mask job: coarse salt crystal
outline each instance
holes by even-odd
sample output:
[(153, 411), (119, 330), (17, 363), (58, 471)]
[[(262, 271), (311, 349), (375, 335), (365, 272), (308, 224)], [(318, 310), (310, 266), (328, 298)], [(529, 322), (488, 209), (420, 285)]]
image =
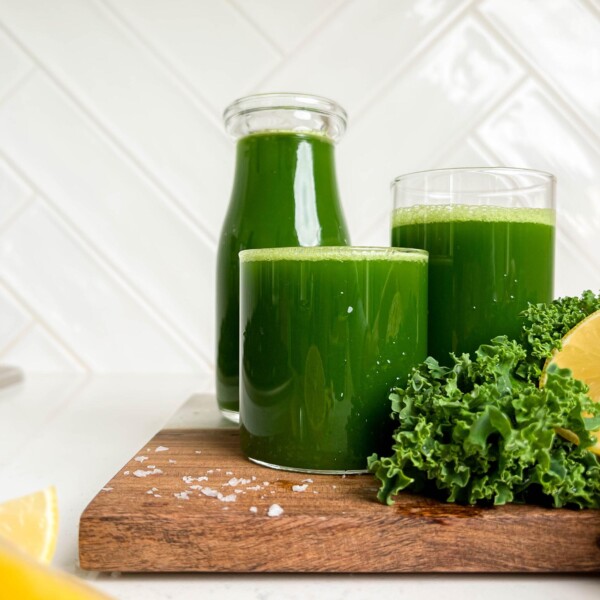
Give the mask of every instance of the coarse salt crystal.
[(258, 512), (258, 508), (255, 506), (251, 506), (249, 509), (249, 511), (253, 513), (257, 513)]
[(174, 496), (179, 499), (185, 500), (189, 500), (189, 497), (188, 492), (184, 491), (179, 493), (174, 493)]
[(237, 498), (236, 494), (232, 494), (225, 496), (224, 497), (221, 493), (218, 497), (219, 500), (223, 502), (234, 502), (238, 499)]
[(195, 478), (191, 476), (183, 476), (182, 479), (186, 484), (190, 484), (195, 481), (201, 482), (202, 481), (208, 481), (208, 477), (204, 476), (202, 476)]
[(196, 455), (197, 454), (201, 454), (201, 450), (195, 450)]
[[(263, 486), (269, 486), (270, 484), (270, 483), (265, 481), (264, 483), (263, 481)], [(254, 478), (253, 479), (254, 481)]]
[(227, 470), (226, 475), (233, 475), (233, 472), (229, 471), (228, 472)]
[(130, 472), (128, 469), (126, 472), (125, 470), (123, 474), (125, 475), (129, 475), (130, 473)]
[(134, 458), (134, 460), (138, 462), (142, 463), (146, 460), (148, 460), (148, 457), (146, 456), (141, 455)]
[(152, 470), (143, 470), (139, 469), (133, 472), (133, 475), (137, 477), (145, 477), (150, 475), (159, 474), (163, 472), (162, 470), (157, 468), (153, 468)]
[(175, 464), (177, 461), (173, 459), (169, 459), (168, 462), (171, 464)]
[(228, 485), (234, 487), (238, 485), (245, 485), (251, 482), (251, 479), (237, 478), (234, 477), (229, 480), (226, 485)]
[(217, 497), (219, 493), (218, 491), (207, 487), (206, 487), (201, 490), (201, 493), (209, 497)]
[(305, 484), (301, 485), (294, 485), (292, 486), (292, 490), (295, 492), (304, 492), (308, 488), (308, 484)]
[(255, 485), (257, 486), (251, 486), (246, 488), (247, 490), (252, 491), (258, 491), (262, 489), (260, 485)]
[(267, 514), (270, 517), (278, 517), (284, 513), (283, 509), (280, 505), (276, 504), (272, 504), (269, 508)]
[(156, 467), (156, 465), (147, 465), (147, 468), (150, 469), (155, 469)]
[(304, 482), (309, 483), (313, 483), (313, 480), (311, 479), (306, 479), (302, 480), (303, 484)]
[(162, 446), (158, 446), (155, 450), (155, 452), (162, 452), (170, 450), (168, 449), (170, 448), (160, 445)]
[(110, 491), (114, 489), (111, 487), (105, 487), (101, 489), (103, 490), (101, 491)]

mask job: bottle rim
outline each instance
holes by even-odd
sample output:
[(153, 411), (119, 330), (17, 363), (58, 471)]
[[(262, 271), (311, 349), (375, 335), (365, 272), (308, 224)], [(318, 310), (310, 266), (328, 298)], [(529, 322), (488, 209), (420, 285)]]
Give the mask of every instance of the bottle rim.
[(238, 117), (261, 111), (279, 110), (308, 111), (335, 119), (340, 130), (340, 135), (344, 133), (348, 120), (347, 112), (335, 101), (322, 96), (303, 93), (276, 92), (250, 95), (235, 100), (224, 110), (223, 117), (226, 129), (230, 130), (232, 121)]

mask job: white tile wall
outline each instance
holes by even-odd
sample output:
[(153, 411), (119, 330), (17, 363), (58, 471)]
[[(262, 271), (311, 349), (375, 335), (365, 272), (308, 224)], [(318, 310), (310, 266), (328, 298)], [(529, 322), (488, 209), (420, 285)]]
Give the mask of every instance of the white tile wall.
[(220, 225), (227, 206), (233, 167), (233, 144), (224, 133), (219, 116), (228, 101), (248, 93), (283, 90), (305, 91), (332, 96), (350, 111), (349, 131), (339, 147), (338, 168), (346, 212), (355, 244), (388, 243), (389, 180), (402, 172), (446, 166), (502, 164), (547, 169), (557, 174), (560, 223), (557, 247), (557, 295), (600, 288), (600, 33), (600, 5), (597, 0), (307, 0), (0, 0), (0, 361), (17, 363), (29, 371), (67, 371), (208, 372), (213, 368), (214, 257)]

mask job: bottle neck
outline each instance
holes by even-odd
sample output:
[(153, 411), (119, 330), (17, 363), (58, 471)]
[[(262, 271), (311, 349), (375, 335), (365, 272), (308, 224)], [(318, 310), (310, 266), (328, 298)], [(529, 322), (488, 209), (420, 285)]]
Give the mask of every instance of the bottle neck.
[(323, 136), (293, 132), (265, 132), (251, 135), (238, 140), (235, 179), (236, 185), (242, 185), (249, 191), (257, 191), (255, 200), (273, 196), (276, 202), (274, 191), (277, 190), (279, 201), (299, 199), (309, 202), (311, 196), (328, 198), (332, 196), (337, 199), (338, 194), (335, 169), (334, 144)]

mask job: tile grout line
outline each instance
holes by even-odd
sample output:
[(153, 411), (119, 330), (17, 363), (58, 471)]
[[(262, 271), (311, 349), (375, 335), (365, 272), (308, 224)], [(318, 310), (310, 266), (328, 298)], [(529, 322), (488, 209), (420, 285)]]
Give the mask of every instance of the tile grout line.
[(159, 196), (167, 207), (198, 234), (211, 249), (216, 250), (216, 240), (213, 235), (200, 220), (195, 217), (159, 179), (154, 176), (151, 172), (134, 153), (128, 149), (126, 145), (103, 124), (101, 119), (97, 116), (53, 73), (51, 69), (39, 61), (37, 57), (0, 21), (0, 28), (37, 66), (40, 71), (45, 74), (61, 93), (72, 103), (87, 122), (92, 124), (98, 134), (106, 141), (110, 143), (110, 147), (117, 150), (135, 170), (137, 175), (150, 184), (159, 192)]
[[(284, 57), (286, 62), (298, 53), (301, 48), (305, 46), (309, 41), (317, 36), (332, 20), (338, 14), (357, 0), (346, 0), (341, 1), (330, 10), (313, 29), (309, 31), (307, 35), (300, 40), (297, 45), (292, 48)], [(276, 65), (265, 75), (249, 88), (249, 92), (258, 93), (264, 85), (285, 65), (284, 61), (281, 61)]]
[(241, 18), (246, 21), (250, 28), (270, 46), (272, 50), (278, 54), (278, 58), (281, 59), (285, 57), (285, 52), (266, 31), (264, 31), (256, 21), (243, 9), (235, 2), (231, 0), (225, 0), (225, 4)]
[(30, 321), (25, 325), (15, 334), (8, 340), (0, 350), (0, 360), (13, 348), (31, 332), (35, 327), (38, 323), (34, 318), (30, 318)]
[(597, 4), (591, 0), (580, 0), (580, 3), (584, 5), (599, 18), (600, 18), (600, 4)]
[(19, 217), (34, 203), (35, 195), (32, 189), (27, 199), (10, 214), (0, 225), (0, 235), (11, 227), (12, 224), (19, 219)]
[(494, 39), (504, 47), (527, 71), (531, 79), (535, 81), (551, 95), (555, 98), (555, 103), (559, 103), (562, 107), (562, 112), (569, 114), (572, 121), (578, 123), (579, 129), (587, 131), (584, 135), (592, 146), (598, 147), (600, 143), (598, 134), (586, 124), (585, 120), (581, 119), (577, 113), (570, 108), (568, 98), (563, 97), (562, 88), (556, 85), (544, 75), (541, 69), (537, 67), (534, 61), (528, 58), (521, 48), (519, 44), (515, 42), (505, 35), (503, 31), (495, 26), (493, 22), (485, 15), (478, 11), (475, 16), (478, 21)]
[[(0, 285), (5, 288), (16, 301), (27, 311), (34, 321), (31, 325), (32, 328), (36, 323), (43, 328), (46, 332), (63, 350), (67, 355), (87, 373), (93, 371), (87, 363), (75, 350), (70, 344), (65, 341), (53, 327), (49, 325), (39, 312), (31, 306), (15, 287), (7, 282), (5, 277), (0, 276)], [(1, 352), (4, 354), (5, 350)]]
[(23, 180), (33, 189), (34, 193), (51, 211), (58, 220), (64, 230), (91, 259), (133, 299), (139, 305), (143, 307), (151, 318), (158, 323), (160, 327), (167, 336), (177, 343), (180, 349), (184, 349), (190, 358), (203, 361), (207, 367), (211, 368), (211, 360), (200, 346), (196, 347), (191, 339), (158, 308), (151, 302), (145, 298), (145, 296), (110, 259), (97, 248), (95, 243), (81, 233), (77, 227), (65, 213), (36, 185), (18, 165), (1, 150), (0, 155)]
[(225, 138), (217, 110), (207, 99), (203, 97), (173, 63), (135, 27), (127, 17), (115, 7), (111, 0), (93, 0), (99, 8), (107, 14), (112, 21), (116, 23), (125, 34), (134, 39), (136, 43), (142, 47), (169, 77), (173, 79), (195, 106), (211, 124), (218, 135)]
[(380, 103), (400, 77), (428, 52), (440, 42), (440, 38), (445, 35), (463, 18), (470, 12), (471, 8), (469, 1), (465, 1), (463, 5), (455, 10), (452, 14), (433, 27), (384, 81), (380, 83), (372, 93), (364, 99), (351, 116), (353, 126), (362, 119), (368, 108), (375, 104)]
[(0, 95), (0, 106), (5, 103), (13, 96), (19, 92), (21, 88), (25, 86), (30, 79), (35, 75), (36, 71), (35, 65), (31, 65), (23, 75), (17, 79), (15, 83)]

